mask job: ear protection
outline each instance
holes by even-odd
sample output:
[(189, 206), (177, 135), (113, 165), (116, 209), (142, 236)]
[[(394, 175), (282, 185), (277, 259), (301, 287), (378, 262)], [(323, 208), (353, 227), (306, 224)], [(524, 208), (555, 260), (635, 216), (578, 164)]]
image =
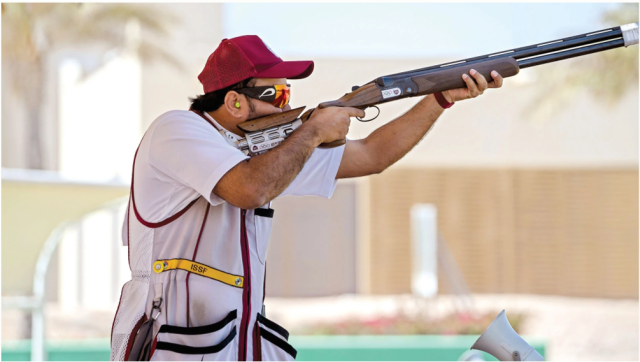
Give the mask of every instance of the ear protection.
[(240, 103), (238, 101), (235, 103), (235, 107), (239, 109), (240, 107)]

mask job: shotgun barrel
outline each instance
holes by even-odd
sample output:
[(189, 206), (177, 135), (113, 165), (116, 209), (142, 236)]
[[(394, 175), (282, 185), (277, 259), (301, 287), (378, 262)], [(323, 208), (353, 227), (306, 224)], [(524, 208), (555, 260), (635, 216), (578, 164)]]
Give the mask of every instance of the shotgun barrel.
[(551, 41), (465, 59), (389, 75), (380, 77), (375, 80), (376, 84), (382, 87), (392, 86), (398, 80), (439, 71), (446, 67), (457, 67), (475, 64), (492, 59), (510, 57), (516, 60), (520, 69), (588, 54), (620, 47), (638, 44), (638, 23), (624, 25), (610, 28)]

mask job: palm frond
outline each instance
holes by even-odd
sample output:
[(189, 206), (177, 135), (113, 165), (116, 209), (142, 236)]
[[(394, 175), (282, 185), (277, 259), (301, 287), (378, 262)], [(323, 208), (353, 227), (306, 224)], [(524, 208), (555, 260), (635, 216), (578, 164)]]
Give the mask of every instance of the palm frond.
[(143, 62), (163, 62), (171, 66), (175, 69), (179, 71), (186, 71), (186, 69), (182, 63), (173, 55), (165, 50), (161, 47), (151, 42), (145, 41), (146, 42), (141, 42), (138, 48), (138, 54)]
[[(66, 4), (3, 4), (2, 23), (3, 36), (2, 47), (4, 60), (23, 61), (39, 53), (48, 53), (60, 47), (93, 43), (99, 43), (115, 49), (124, 47), (126, 43), (125, 29), (128, 22), (134, 19), (138, 22), (146, 35), (162, 38), (168, 35), (172, 26), (178, 24), (178, 18), (174, 15), (148, 5), (128, 4)], [(146, 47), (145, 58), (150, 59), (155, 57), (150, 53), (154, 49), (160, 52), (155, 58), (163, 59), (174, 65), (180, 62), (175, 58), (170, 59), (168, 52), (161, 52), (159, 47)]]
[(175, 15), (147, 5), (144, 6), (135, 4), (87, 4), (85, 16), (87, 23), (99, 27), (110, 27), (119, 24), (125, 24), (131, 19), (135, 19), (139, 21), (142, 28), (157, 36), (168, 36), (170, 27), (179, 23), (179, 19)]
[[(614, 107), (623, 97), (630, 88), (638, 85), (638, 49), (619, 48), (557, 63), (541, 66), (535, 69), (539, 85), (543, 85), (540, 91), (523, 111), (522, 116), (530, 120), (538, 120), (548, 119), (554, 114), (561, 111), (567, 103), (572, 101), (577, 94), (585, 92), (591, 95), (597, 101), (609, 107)], [(621, 4), (621, 6), (602, 15), (602, 20), (610, 26), (620, 25), (638, 21), (638, 4)]]

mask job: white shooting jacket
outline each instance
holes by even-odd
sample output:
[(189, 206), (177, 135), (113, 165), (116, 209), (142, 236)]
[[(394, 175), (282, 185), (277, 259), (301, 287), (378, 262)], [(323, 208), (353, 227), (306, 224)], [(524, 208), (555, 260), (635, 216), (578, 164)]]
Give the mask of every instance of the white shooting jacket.
[[(274, 211), (266, 205), (256, 210), (242, 210), (226, 202), (213, 206), (204, 196), (197, 197), (181, 210), (160, 222), (148, 222), (139, 213), (134, 192), (136, 159), (144, 152), (144, 138), (135, 156), (130, 199), (123, 229), (123, 244), (128, 245), (131, 279), (123, 286), (119, 305), (113, 322), (111, 345), (111, 360), (127, 360), (139, 325), (150, 318), (157, 318), (152, 326), (153, 342), (150, 360), (294, 360), (297, 352), (288, 342), (289, 332), (264, 316), (263, 305), (265, 290), (265, 262)], [(321, 196), (329, 197), (335, 187), (335, 175), (344, 147), (314, 157), (331, 158), (332, 162), (321, 162), (324, 168), (320, 171), (306, 164), (298, 178), (306, 172), (309, 178), (325, 175), (332, 185), (323, 187), (327, 192)], [(208, 123), (217, 128), (212, 121), (201, 115)], [(293, 191), (288, 194), (305, 194), (300, 191)], [(159, 308), (154, 309), (154, 299)]]

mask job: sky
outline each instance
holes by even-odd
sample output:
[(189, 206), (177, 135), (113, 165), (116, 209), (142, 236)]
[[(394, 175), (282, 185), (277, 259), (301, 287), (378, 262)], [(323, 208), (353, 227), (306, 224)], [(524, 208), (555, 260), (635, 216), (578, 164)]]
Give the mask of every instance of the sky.
[(248, 34), (257, 34), (281, 57), (299, 58), (324, 57), (369, 57), (388, 58), (467, 57), (502, 51), (607, 28), (599, 19), (602, 12), (617, 7), (616, 3), (473, 3), (469, 4), (459, 3), (327, 3), (321, 4), (275, 3), (228, 3), (223, 6), (223, 31), (225, 38)]

